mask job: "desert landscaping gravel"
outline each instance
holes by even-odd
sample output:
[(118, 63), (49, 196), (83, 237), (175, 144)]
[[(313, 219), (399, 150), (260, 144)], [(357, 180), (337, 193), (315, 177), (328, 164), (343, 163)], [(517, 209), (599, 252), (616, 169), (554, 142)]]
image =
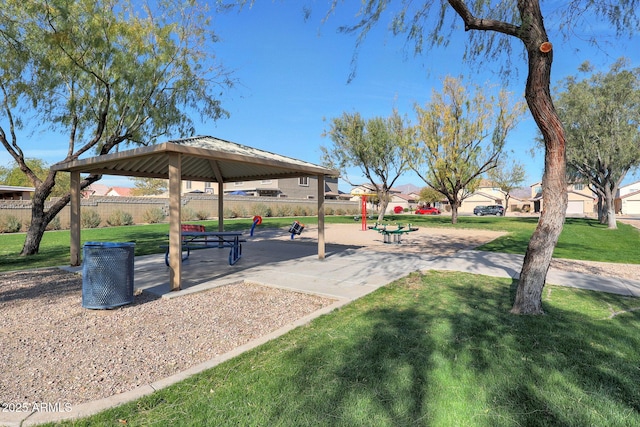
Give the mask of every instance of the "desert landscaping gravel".
[(169, 299), (158, 298), (146, 293), (135, 296), (133, 304), (110, 310), (89, 310), (81, 307), (82, 280), (80, 275), (53, 268), (0, 274), (0, 365), (4, 371), (0, 378), (0, 403), (43, 402), (74, 405), (124, 392), (175, 374), (276, 330), (332, 303), (332, 299), (248, 283), (228, 285), (203, 292)]

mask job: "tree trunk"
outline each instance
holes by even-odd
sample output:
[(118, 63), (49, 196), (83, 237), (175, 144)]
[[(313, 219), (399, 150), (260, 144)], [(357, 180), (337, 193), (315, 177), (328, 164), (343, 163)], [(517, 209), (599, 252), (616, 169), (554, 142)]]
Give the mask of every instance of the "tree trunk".
[(50, 189), (49, 192), (42, 188), (44, 184), (36, 188), (32, 200), (31, 221), (27, 231), (24, 244), (21, 252), (21, 256), (26, 256), (38, 254), (41, 240), (48, 224), (44, 208), (46, 199), (50, 193)]
[(510, 196), (509, 195), (507, 192), (505, 195), (505, 202), (503, 215), (506, 216), (507, 216), (508, 209)]
[(609, 229), (617, 229), (617, 226), (615, 210), (615, 194), (610, 187), (606, 184), (604, 191), (605, 191), (605, 195), (607, 211), (606, 213), (607, 217), (607, 223)]
[[(48, 211), (45, 211), (45, 202), (50, 195), (55, 184), (56, 172), (49, 172), (46, 180), (36, 187), (32, 201), (32, 209), (31, 222), (27, 231), (23, 248), (20, 255), (23, 256), (36, 255), (39, 251), (39, 247), (47, 226), (64, 207), (69, 203), (70, 197), (70, 192), (60, 198), (50, 206)], [(102, 175), (90, 175), (81, 182), (81, 189), (100, 179)]]
[(452, 216), (451, 223), (453, 224), (457, 224), (458, 216), (458, 203), (454, 202), (453, 203), (450, 201), (451, 210)]
[(530, 25), (527, 29), (527, 37), (523, 37), (528, 53), (529, 66), (525, 97), (532, 115), (543, 135), (545, 146), (545, 170), (542, 181), (543, 191), (543, 207), (537, 227), (532, 236), (525, 255), (514, 303), (511, 312), (515, 314), (543, 314), (541, 298), (553, 252), (563, 226), (567, 204), (567, 191), (565, 137), (564, 130), (553, 105), (550, 93), (550, 75), (553, 52), (543, 53), (540, 49), (542, 43), (547, 41), (540, 10), (537, 2), (519, 2), (522, 6), (521, 15), (530, 19)]
[(382, 192), (383, 193), (378, 193), (379, 207), (378, 218), (378, 222), (380, 222), (384, 221), (384, 216), (389, 203), (388, 197), (388, 193)]

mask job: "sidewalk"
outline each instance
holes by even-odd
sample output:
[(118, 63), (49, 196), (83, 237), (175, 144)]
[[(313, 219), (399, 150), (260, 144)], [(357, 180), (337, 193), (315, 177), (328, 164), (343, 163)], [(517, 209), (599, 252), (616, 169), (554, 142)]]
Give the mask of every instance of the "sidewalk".
[[(326, 244), (326, 259), (320, 261), (317, 256), (317, 244), (311, 240), (282, 238), (276, 239), (266, 233), (243, 244), (243, 255), (239, 262), (231, 267), (228, 263), (228, 248), (191, 251), (191, 257), (183, 263), (183, 291), (169, 292), (168, 268), (165, 264), (163, 253), (135, 258), (134, 287), (168, 298), (175, 298), (185, 294), (202, 291), (223, 285), (245, 281), (334, 297), (336, 302), (329, 311), (348, 303), (414, 271), (436, 270), (457, 271), (506, 278), (518, 278), (523, 256), (468, 250), (463, 250), (451, 255), (440, 256), (414, 252), (387, 252), (374, 250), (359, 244), (348, 245)], [(328, 311), (323, 310), (224, 355), (163, 380), (103, 400), (77, 405), (70, 413), (47, 412), (0, 414), (0, 426), (27, 426), (69, 418), (84, 417), (152, 393), (196, 373), (212, 367), (251, 348), (276, 337)], [(552, 284), (640, 297), (640, 281), (616, 279), (577, 273), (570, 273), (551, 268), (547, 276), (548, 283)]]

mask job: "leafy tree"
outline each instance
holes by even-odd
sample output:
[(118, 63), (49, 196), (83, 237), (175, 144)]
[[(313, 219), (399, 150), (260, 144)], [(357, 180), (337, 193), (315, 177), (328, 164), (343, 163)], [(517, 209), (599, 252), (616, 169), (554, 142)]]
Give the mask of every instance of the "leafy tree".
[(410, 165), (423, 181), (446, 197), (451, 207), (453, 224), (457, 223), (458, 209), (464, 199), (471, 195), (476, 189), (483, 174), (495, 167), (503, 148), (506, 137), (513, 128), (522, 112), (522, 105), (510, 106), (507, 94), (502, 90), (498, 98), (488, 97), (476, 86), (473, 98), (468, 94), (462, 81), (448, 76), (444, 81), (442, 93), (433, 92), (431, 101), (423, 108), (417, 105), (415, 109), (418, 117), (417, 132), (418, 143), (412, 150)]
[[(15, 162), (10, 168), (0, 167), (0, 182), (6, 185), (28, 187), (34, 185)], [(49, 172), (49, 165), (41, 159), (25, 159), (25, 164), (35, 175), (41, 179), (45, 179)], [(51, 191), (50, 197), (61, 197), (69, 192), (70, 184), (70, 178), (68, 174), (63, 174), (56, 180), (56, 184)]]
[(134, 186), (132, 190), (132, 195), (136, 196), (157, 195), (162, 194), (167, 192), (168, 188), (168, 184), (167, 180), (163, 179), (153, 178), (133, 178)]
[[(499, 59), (501, 71), (507, 74), (515, 68), (511, 60), (513, 51), (512, 40), (521, 43), (528, 70), (525, 89), (525, 98), (532, 116), (543, 136), (545, 148), (545, 171), (542, 182), (545, 207), (527, 248), (511, 313), (520, 314), (543, 314), (541, 296), (554, 249), (563, 226), (567, 202), (566, 153), (564, 129), (553, 105), (550, 88), (550, 78), (554, 50), (547, 33), (544, 16), (539, 0), (476, 1), (452, 0), (444, 1), (426, 0), (419, 2), (408, 0), (362, 0), (355, 24), (342, 26), (340, 31), (357, 34), (356, 54), (367, 34), (389, 12), (390, 30), (397, 35), (404, 34), (413, 45), (417, 55), (434, 46), (446, 46), (450, 39), (449, 34), (459, 28), (458, 23), (461, 18), (466, 32), (470, 32), (464, 59), (481, 63), (490, 59)], [(590, 17), (611, 23), (616, 35), (633, 34), (640, 25), (637, 0), (577, 0), (561, 4), (553, 3), (550, 7), (558, 16), (559, 29), (569, 35), (580, 20)], [(333, 1), (326, 17), (330, 18), (341, 2)], [(595, 34), (591, 40), (597, 42)]]
[(526, 174), (524, 166), (522, 163), (502, 157), (497, 163), (496, 167), (488, 171), (488, 177), (505, 197), (505, 209), (504, 214), (506, 216), (509, 204), (510, 193), (524, 182)]
[[(216, 120), (226, 115), (218, 99), (220, 89), (233, 85), (225, 71), (213, 61), (212, 44), (216, 39), (209, 26), (205, 7), (195, 1), (185, 2), (160, 0), (150, 3), (122, 0), (52, 0), (45, 2), (37, 0), (5, 0), (0, 15), (0, 103), (3, 125), (0, 129), (0, 141), (36, 189), (33, 199), (32, 218), (22, 251), (23, 256), (37, 253), (46, 226), (69, 201), (70, 195), (66, 194), (45, 210), (45, 201), (52, 193), (58, 175), (50, 170), (43, 178), (28, 166), (18, 138), (18, 131), (25, 128), (45, 128), (66, 136), (68, 143), (67, 154), (61, 161), (73, 161), (86, 153), (107, 154), (123, 144), (151, 144), (159, 137), (192, 135), (193, 125), (190, 115), (195, 113)], [(101, 178), (97, 174), (83, 178), (81, 189)]]
[(443, 199), (443, 194), (436, 190), (428, 186), (424, 186), (420, 191), (419, 196), (419, 200), (429, 204), (438, 202)]
[[(614, 63), (606, 74), (600, 72), (592, 74), (588, 79), (578, 80), (576, 76), (567, 77), (562, 83), (563, 91), (558, 96), (556, 102), (559, 115), (564, 124), (567, 135), (567, 161), (570, 169), (574, 171), (577, 179), (587, 180), (599, 198), (599, 218), (602, 223), (608, 223), (608, 228), (613, 229), (617, 228), (615, 212), (615, 198), (620, 184), (630, 170), (640, 165), (640, 68), (626, 69), (627, 61), (620, 59)], [(579, 69), (582, 73), (589, 73), (594, 70), (589, 63), (583, 63)]]
[(358, 167), (376, 190), (379, 203), (379, 221), (383, 220), (385, 211), (390, 199), (390, 190), (402, 173), (408, 170), (407, 160), (404, 152), (413, 139), (413, 130), (395, 110), (389, 118), (376, 117), (366, 120), (358, 113), (345, 113), (340, 117), (331, 120), (330, 129), (324, 133), (333, 141), (333, 147), (322, 146), (323, 162), (327, 166), (340, 170), (344, 179), (349, 182), (346, 171), (350, 167)]

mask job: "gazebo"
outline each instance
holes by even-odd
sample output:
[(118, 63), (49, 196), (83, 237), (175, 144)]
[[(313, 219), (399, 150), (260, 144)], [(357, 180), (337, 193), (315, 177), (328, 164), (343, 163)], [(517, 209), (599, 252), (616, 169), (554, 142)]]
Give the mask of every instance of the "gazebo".
[(325, 259), (324, 220), (324, 204), (325, 176), (338, 176), (338, 171), (289, 157), (272, 153), (209, 136), (197, 136), (85, 159), (55, 164), (51, 168), (56, 171), (66, 171), (71, 173), (70, 234), (70, 265), (80, 266), (80, 174), (85, 173), (169, 179), (169, 255), (170, 287), (172, 291), (181, 289), (182, 266), (181, 257), (181, 180), (218, 182), (218, 207), (219, 231), (224, 231), (223, 216), (224, 204), (223, 183), (230, 182), (313, 176), (317, 177), (318, 205), (318, 258)]

